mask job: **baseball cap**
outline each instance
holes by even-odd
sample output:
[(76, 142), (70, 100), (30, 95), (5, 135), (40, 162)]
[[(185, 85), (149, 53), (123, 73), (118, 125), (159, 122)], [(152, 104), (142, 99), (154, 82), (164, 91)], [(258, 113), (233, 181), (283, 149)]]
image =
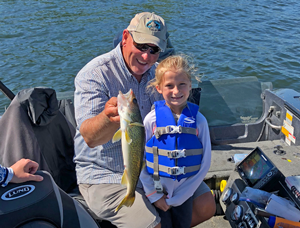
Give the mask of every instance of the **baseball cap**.
[(141, 12), (143, 13), (136, 14), (134, 18), (131, 21), (127, 29), (132, 35), (135, 42), (141, 44), (145, 43), (149, 43), (153, 44), (157, 46), (161, 49), (161, 52), (164, 52), (166, 48), (167, 42), (167, 27), (163, 18), (159, 16), (154, 13), (145, 12)]

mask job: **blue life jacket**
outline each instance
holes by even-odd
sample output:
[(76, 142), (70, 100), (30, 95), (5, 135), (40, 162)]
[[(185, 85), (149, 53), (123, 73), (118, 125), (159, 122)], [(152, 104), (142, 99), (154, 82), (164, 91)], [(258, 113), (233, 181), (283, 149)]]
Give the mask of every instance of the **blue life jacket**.
[(156, 127), (154, 136), (146, 143), (146, 163), (148, 172), (153, 175), (154, 180), (159, 180), (158, 176), (171, 178), (179, 181), (183, 178), (189, 177), (196, 174), (199, 170), (201, 165), (203, 148), (202, 144), (196, 136), (196, 118), (199, 107), (196, 105), (191, 103), (187, 103), (187, 107), (184, 108), (178, 120), (177, 126), (170, 108), (166, 105), (164, 100), (155, 102), (156, 122)]

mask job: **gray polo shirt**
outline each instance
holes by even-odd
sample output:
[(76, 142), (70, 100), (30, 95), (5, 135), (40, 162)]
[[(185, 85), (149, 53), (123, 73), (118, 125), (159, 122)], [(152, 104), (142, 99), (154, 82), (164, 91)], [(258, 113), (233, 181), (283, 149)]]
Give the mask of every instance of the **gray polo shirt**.
[(120, 141), (113, 143), (110, 141), (103, 145), (93, 148), (89, 148), (80, 133), (79, 129), (83, 121), (97, 115), (103, 111), (106, 102), (112, 97), (117, 97), (120, 90), (123, 93), (127, 93), (131, 87), (137, 98), (141, 113), (143, 119), (150, 110), (153, 102), (162, 98), (157, 92), (153, 93), (145, 89), (149, 81), (155, 77), (155, 72), (156, 64), (149, 69), (143, 76), (140, 83), (133, 77), (126, 67), (122, 54), (120, 44), (116, 48), (109, 52), (93, 59), (78, 73), (75, 79), (75, 92), (74, 96), (75, 114), (77, 125), (75, 139), (75, 154), (74, 161), (76, 164), (77, 180), (78, 184), (120, 183), (124, 168)]

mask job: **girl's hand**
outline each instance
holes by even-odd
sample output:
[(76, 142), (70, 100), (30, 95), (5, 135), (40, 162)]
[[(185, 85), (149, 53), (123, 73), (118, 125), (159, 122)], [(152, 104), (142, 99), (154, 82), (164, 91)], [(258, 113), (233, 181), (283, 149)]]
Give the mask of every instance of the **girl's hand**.
[(154, 205), (158, 208), (166, 212), (170, 207), (166, 202), (165, 198), (166, 199), (169, 198), (165, 195), (163, 195), (158, 201), (154, 202)]

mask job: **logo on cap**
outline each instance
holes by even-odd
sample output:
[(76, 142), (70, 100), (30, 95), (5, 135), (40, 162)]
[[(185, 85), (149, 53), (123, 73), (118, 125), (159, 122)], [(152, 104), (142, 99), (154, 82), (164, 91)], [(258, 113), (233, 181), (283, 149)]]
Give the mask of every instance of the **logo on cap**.
[(152, 21), (147, 22), (146, 26), (152, 31), (159, 31), (161, 30), (161, 26), (160, 22), (159, 22), (155, 20), (150, 20)]

